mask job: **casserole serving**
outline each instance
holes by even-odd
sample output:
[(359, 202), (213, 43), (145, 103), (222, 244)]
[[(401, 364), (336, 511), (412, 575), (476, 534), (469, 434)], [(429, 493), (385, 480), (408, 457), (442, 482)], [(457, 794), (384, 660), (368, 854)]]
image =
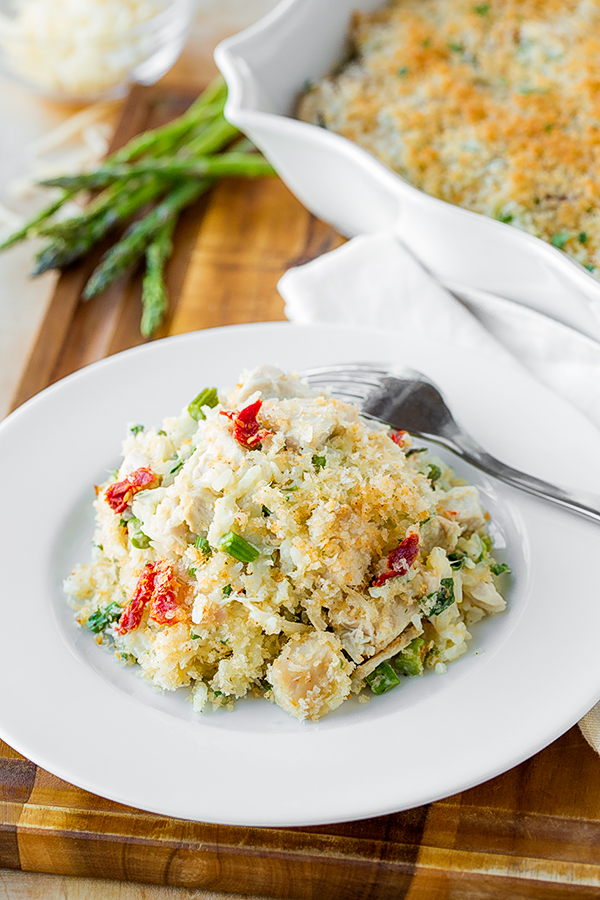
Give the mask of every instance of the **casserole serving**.
[(491, 219), (433, 197), (412, 186), (365, 150), (336, 134), (294, 118), (299, 98), (308, 84), (317, 82), (347, 57), (348, 49), (347, 35), (354, 10), (371, 12), (383, 6), (381, 0), (331, 0), (325, 8), (316, 0), (283, 0), (276, 9), (254, 26), (220, 44), (215, 58), (229, 86), (228, 118), (250, 136), (272, 162), (283, 179), (309, 209), (347, 235), (391, 229), (435, 276), (461, 295), (474, 288), (488, 291), (539, 309), (595, 337), (600, 337), (600, 285), (593, 275), (554, 246), (501, 221)]

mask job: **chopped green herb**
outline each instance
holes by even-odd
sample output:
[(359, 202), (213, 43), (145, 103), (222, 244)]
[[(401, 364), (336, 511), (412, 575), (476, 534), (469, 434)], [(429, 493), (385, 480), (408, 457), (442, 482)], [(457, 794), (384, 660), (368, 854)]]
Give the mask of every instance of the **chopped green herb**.
[(514, 216), (512, 214), (508, 213), (506, 214), (500, 214), (496, 217), (498, 221), (499, 221), (506, 224), (510, 224), (514, 220)]
[(447, 47), (453, 52), (459, 53), (463, 53), (465, 49), (464, 45), (460, 43), (448, 42)]
[(120, 518), (119, 523), (119, 527), (126, 527), (127, 525), (127, 520), (123, 518)]
[(421, 448), (412, 448), (408, 450), (405, 454), (407, 458), (413, 455), (421, 453), (427, 452), (427, 448), (423, 447), (419, 447)]
[(481, 16), (487, 15), (491, 8), (490, 4), (487, 3), (474, 6), (473, 9), (475, 13)]
[(132, 546), (138, 549), (147, 549), (150, 545), (150, 538), (141, 531), (141, 522), (137, 517), (132, 517), (127, 524), (129, 536)]
[(225, 597), (229, 597), (232, 593), (233, 589), (231, 584), (228, 584), (223, 587), (222, 592), (222, 593)]
[(158, 431), (158, 435), (161, 436), (166, 436), (166, 431), (162, 430), (162, 429)]
[(246, 540), (242, 537), (234, 532), (230, 531), (221, 538), (218, 542), (218, 548), (241, 562), (252, 562), (258, 559), (260, 555), (260, 551)]
[(197, 421), (201, 419), (204, 420), (206, 417), (202, 410), (203, 405), (212, 408), (216, 407), (219, 401), (216, 387), (206, 388), (202, 391), (197, 396), (188, 406), (188, 414)]
[(200, 638), (200, 635), (196, 634), (196, 633), (191, 631), (190, 634), (190, 638), (191, 640), (195, 640)]
[(174, 474), (176, 473), (183, 467), (185, 460), (179, 460), (175, 465), (170, 471), (170, 474)]
[(504, 573), (510, 573), (511, 569), (509, 565), (503, 562), (504, 563), (495, 563), (490, 566), (490, 570), (494, 575), (498, 576)]
[(548, 133), (551, 132), (554, 127), (554, 123), (546, 123), (544, 126), (544, 131)]
[(114, 479), (117, 479), (119, 474), (119, 469), (116, 468), (111, 470), (111, 474)]
[(297, 485), (292, 485), (294, 486), (286, 487), (282, 487), (281, 490), (283, 493), (295, 492), (299, 489)]
[(593, 272), (594, 272), (596, 267), (594, 265), (590, 264), (584, 264), (584, 266), (588, 271)]
[(419, 637), (412, 640), (403, 651), (394, 657), (392, 664), (395, 670), (399, 675), (408, 676), (414, 676), (421, 675), (423, 671), (423, 662), (425, 654), (425, 639)]
[(270, 510), (264, 505), (262, 505), (262, 514), (264, 517), (268, 517), (272, 514)]
[(552, 235), (551, 241), (552, 245), (559, 249), (562, 249), (571, 236), (569, 233), (563, 232)]
[(209, 543), (206, 537), (199, 535), (196, 539), (194, 544), (195, 548), (201, 551), (205, 557), (209, 557), (213, 554)]
[(220, 691), (215, 689), (213, 689), (213, 694), (216, 696), (221, 696), (224, 694)]
[(428, 617), (436, 616), (454, 603), (454, 582), (452, 577), (441, 579), (441, 586), (438, 591), (428, 595), (426, 599), (422, 604), (424, 614)]
[(432, 485), (441, 477), (442, 473), (441, 469), (435, 464), (431, 464), (428, 469), (427, 477)]
[(389, 662), (385, 661), (378, 665), (374, 671), (366, 676), (366, 680), (374, 694), (379, 694), (385, 693), (395, 687), (400, 683), (400, 679)]
[(315, 455), (312, 459), (313, 464), (317, 469), (325, 467), (326, 463), (326, 456), (321, 456)]
[(190, 567), (188, 570), (188, 575), (191, 577), (195, 577), (196, 573), (196, 568), (194, 567)]
[(140, 433), (144, 431), (144, 426), (140, 424), (136, 424), (130, 428), (131, 433), (135, 436)]
[(422, 47), (424, 48), (428, 48), (431, 44), (431, 40), (432, 39), (428, 38), (422, 41)]
[(118, 604), (111, 602), (108, 606), (99, 609), (90, 615), (87, 621), (87, 626), (92, 632), (97, 633), (104, 631), (107, 626), (118, 619), (122, 613), (122, 609)]
[(578, 237), (578, 241), (583, 244), (587, 243), (588, 237), (587, 232), (583, 231), (579, 233)]
[(398, 77), (402, 78), (406, 77), (409, 71), (408, 67), (404, 66), (399, 69), (397, 73)]
[(453, 570), (459, 570), (463, 567), (465, 563), (466, 557), (458, 553), (454, 552), (447, 555), (450, 565)]

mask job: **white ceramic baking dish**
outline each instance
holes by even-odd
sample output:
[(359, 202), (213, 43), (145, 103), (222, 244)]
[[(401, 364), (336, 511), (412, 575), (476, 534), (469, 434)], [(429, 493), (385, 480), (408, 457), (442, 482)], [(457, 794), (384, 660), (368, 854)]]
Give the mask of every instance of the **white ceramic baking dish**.
[(312, 212), (334, 225), (344, 235), (391, 229), (435, 276), (457, 292), (467, 295), (470, 288), (488, 291), (533, 307), (600, 339), (600, 284), (592, 275), (553, 246), (513, 227), (432, 198), (409, 184), (366, 151), (337, 134), (293, 118), (297, 99), (305, 84), (324, 75), (346, 54), (348, 22), (354, 9), (371, 11), (382, 5), (382, 0), (283, 0), (265, 19), (220, 44), (214, 57), (230, 88), (225, 115), (260, 147), (289, 187)]

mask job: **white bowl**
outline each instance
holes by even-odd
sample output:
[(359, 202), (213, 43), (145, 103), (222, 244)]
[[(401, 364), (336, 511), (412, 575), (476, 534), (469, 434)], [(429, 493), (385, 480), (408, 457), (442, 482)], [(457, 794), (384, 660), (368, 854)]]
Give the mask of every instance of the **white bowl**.
[(438, 200), (413, 187), (366, 151), (341, 136), (294, 118), (295, 105), (304, 85), (327, 74), (346, 53), (348, 23), (354, 9), (369, 11), (382, 6), (382, 0), (283, 0), (269, 15), (253, 26), (218, 45), (214, 57), (230, 89), (225, 115), (258, 145), (290, 188), (312, 212), (334, 225), (345, 236), (387, 229), (393, 231), (435, 276), (458, 293), (468, 295), (470, 289), (479, 289), (521, 302), (600, 339), (600, 283), (590, 273), (553, 246), (514, 227)]

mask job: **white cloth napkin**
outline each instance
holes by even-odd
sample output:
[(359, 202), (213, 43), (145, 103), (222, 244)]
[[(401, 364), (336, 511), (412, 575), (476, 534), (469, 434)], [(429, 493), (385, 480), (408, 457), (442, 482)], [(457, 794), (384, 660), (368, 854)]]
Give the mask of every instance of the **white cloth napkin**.
[[(298, 324), (321, 322), (401, 330), (406, 334), (415, 329), (422, 331), (425, 322), (429, 333), (445, 338), (451, 332), (454, 344), (466, 349), (486, 343), (486, 352), (503, 356), (508, 364), (521, 363), (540, 380), (574, 405), (600, 429), (600, 343), (577, 330), (529, 308), (479, 291), (452, 286), (452, 292), (433, 279), (392, 234), (380, 233), (356, 237), (341, 247), (305, 265), (289, 270), (278, 283), (279, 290), (285, 301), (287, 319)], [(579, 723), (582, 733), (596, 752), (600, 753), (600, 702)]]

